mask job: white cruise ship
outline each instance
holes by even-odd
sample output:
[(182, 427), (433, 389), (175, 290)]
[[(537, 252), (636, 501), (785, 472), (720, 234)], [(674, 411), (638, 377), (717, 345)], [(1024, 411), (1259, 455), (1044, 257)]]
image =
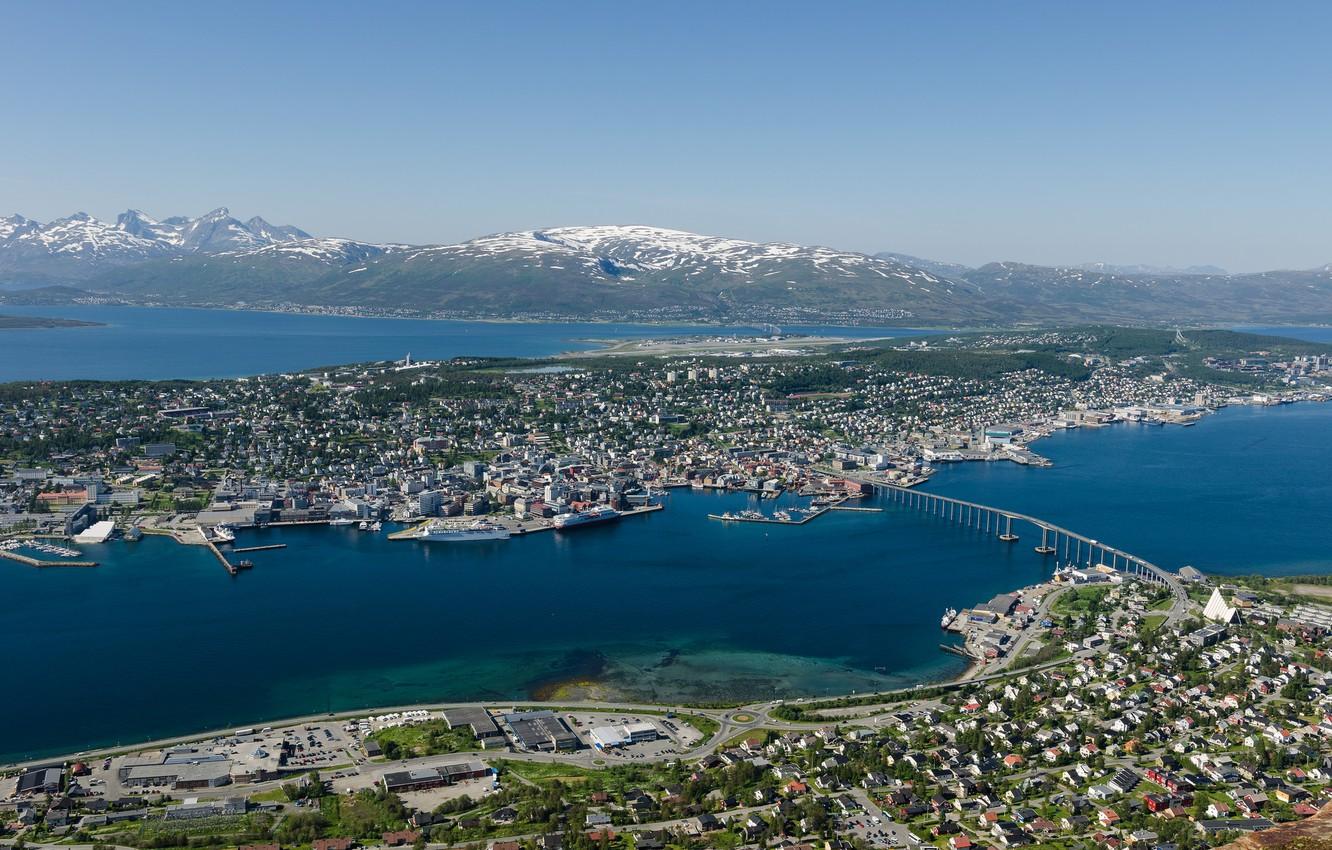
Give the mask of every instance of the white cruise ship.
[(602, 506), (575, 513), (557, 515), (553, 521), (553, 527), (558, 530), (563, 530), (587, 524), (616, 520), (620, 518), (619, 512), (607, 506)]
[(491, 540), (504, 540), (510, 537), (509, 528), (483, 520), (479, 520), (469, 525), (460, 525), (441, 522), (430, 522), (420, 527), (414, 535), (415, 539), (431, 542), (465, 542)]
[(212, 528), (215, 542), (221, 542), (225, 543), (234, 542), (235, 538), (235, 534), (233, 530), (225, 524), (218, 524)]

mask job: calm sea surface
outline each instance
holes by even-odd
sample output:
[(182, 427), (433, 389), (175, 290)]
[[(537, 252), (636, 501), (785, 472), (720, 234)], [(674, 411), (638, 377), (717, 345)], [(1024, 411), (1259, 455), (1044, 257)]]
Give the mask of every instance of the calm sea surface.
[[(8, 669), (24, 684), (0, 713), (0, 759), (12, 759), (321, 711), (435, 699), (527, 697), (564, 682), (598, 682), (607, 692), (641, 698), (702, 700), (835, 693), (946, 677), (958, 672), (958, 660), (938, 650), (941, 609), (972, 604), (1046, 576), (1029, 531), (1013, 546), (891, 506), (882, 514), (830, 513), (801, 528), (720, 524), (704, 515), (754, 504), (744, 495), (674, 491), (664, 511), (610, 525), (481, 544), (414, 544), (347, 529), (319, 528), (240, 532), (240, 545), (285, 542), (286, 550), (254, 553), (255, 570), (230, 579), (206, 552), (155, 538), (82, 547), (103, 566), (92, 570), (40, 570), (0, 563), (0, 597), (9, 601), (0, 628)], [(1188, 563), (1219, 573), (1332, 572), (1332, 535), (1325, 517), (1332, 500), (1332, 405), (1228, 409), (1189, 428), (1127, 425), (1063, 432), (1035, 445), (1057, 465), (1041, 471), (999, 463), (946, 466), (927, 488), (1039, 515), (1173, 568)]]
[[(0, 330), (0, 381), (31, 379), (123, 379), (218, 378), (298, 370), (328, 365), (400, 358), (410, 352), (417, 360), (463, 356), (540, 357), (601, 347), (596, 340), (668, 337), (686, 334), (755, 333), (757, 328), (742, 326), (639, 325), (615, 323), (509, 323), (366, 318), (220, 310), (81, 305), (38, 307), (0, 305), (0, 313), (74, 319), (104, 323), (102, 327), (54, 328)], [(917, 335), (927, 332), (895, 328), (783, 326), (785, 332), (860, 338)]]
[[(1031, 550), (1030, 532), (1014, 547), (890, 505), (884, 514), (831, 513), (799, 528), (716, 523), (705, 514), (754, 506), (747, 496), (674, 491), (664, 511), (610, 525), (490, 543), (429, 546), (331, 527), (240, 532), (240, 546), (283, 541), (287, 550), (254, 553), (255, 570), (230, 579), (205, 551), (155, 538), (82, 547), (101, 566), (91, 570), (38, 570), (0, 561), (0, 662), (18, 683), (0, 709), (0, 761), (315, 712), (436, 699), (504, 699), (551, 693), (569, 682), (642, 699), (710, 700), (845, 692), (949, 677), (961, 663), (940, 650), (939, 614), (1042, 579), (1049, 569)], [(1057, 465), (1042, 471), (1001, 463), (945, 466), (926, 488), (1040, 516), (1174, 568), (1188, 563), (1218, 574), (1332, 572), (1332, 531), (1325, 519), (1332, 497), (1332, 406), (1227, 409), (1191, 428), (1127, 425), (1062, 432), (1035, 445)], [(593, 345), (579, 340), (680, 334), (697, 328), (623, 325), (497, 324), (365, 319), (177, 309), (4, 307), (5, 312), (97, 319), (110, 327), (0, 332), (0, 379), (225, 376), (398, 356), (440, 357), (463, 353), (537, 356)], [(808, 331), (885, 336), (893, 329), (804, 328)], [(1323, 328), (1269, 330), (1316, 339)]]

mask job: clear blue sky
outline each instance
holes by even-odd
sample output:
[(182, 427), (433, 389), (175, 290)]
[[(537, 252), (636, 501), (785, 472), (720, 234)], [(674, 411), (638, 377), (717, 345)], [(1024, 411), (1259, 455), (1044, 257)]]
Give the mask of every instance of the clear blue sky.
[(81, 210), (107, 218), (130, 206), (160, 217), (220, 207), (321, 233), (384, 241), (449, 242), (497, 231), (567, 224), (644, 223), (759, 240), (784, 240), (866, 251), (893, 250), (958, 261), (1214, 263), (1238, 270), (1312, 266), (1332, 261), (1332, 9), (1328, 2), (1238, 3), (919, 2), (423, 3), (62, 3), (9, 5), (0, 28), (4, 81), (0, 89), (0, 208), (45, 220)]

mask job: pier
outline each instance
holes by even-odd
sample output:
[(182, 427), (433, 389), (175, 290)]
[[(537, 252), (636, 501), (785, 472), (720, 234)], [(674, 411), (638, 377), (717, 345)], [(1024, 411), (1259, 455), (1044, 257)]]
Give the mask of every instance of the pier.
[(1171, 587), (1178, 599), (1184, 596), (1183, 586), (1175, 574), (1140, 557), (1039, 518), (982, 504), (879, 482), (867, 482), (884, 491), (891, 502), (988, 534), (995, 534), (1000, 541), (1016, 543), (1020, 536), (1014, 532), (1014, 523), (1025, 524), (1040, 532), (1040, 543), (1034, 550), (1044, 557), (1053, 555), (1066, 566), (1087, 567), (1106, 567)]
[(278, 543), (274, 544), (261, 545), (246, 547), (233, 547), (232, 553), (242, 553), (282, 549), (287, 547), (287, 543)]
[[(416, 540), (416, 533), (425, 525), (434, 521), (451, 520), (461, 522), (471, 519), (489, 519), (508, 528), (512, 537), (523, 536), (543, 532), (553, 531), (555, 527), (550, 521), (543, 518), (518, 519), (510, 516), (500, 517), (481, 517), (457, 516), (456, 517), (424, 518), (416, 522), (408, 528), (388, 533), (387, 540)], [(653, 503), (618, 511), (621, 518), (639, 515), (664, 510), (665, 505), (661, 503)]]
[(57, 561), (37, 559), (10, 551), (0, 551), (1, 557), (31, 566), (40, 568), (57, 567), (96, 567), (99, 563), (92, 561), (65, 560)]
[(213, 554), (231, 576), (235, 576), (239, 573), (237, 567), (230, 562), (217, 546), (207, 535), (203, 528), (201, 527), (197, 529), (204, 542), (204, 544)]
[(824, 513), (828, 509), (821, 509), (814, 512), (802, 514), (802, 518), (784, 520), (768, 516), (754, 516), (707, 514), (709, 519), (725, 522), (741, 522), (784, 525), (792, 526), (806, 524)]

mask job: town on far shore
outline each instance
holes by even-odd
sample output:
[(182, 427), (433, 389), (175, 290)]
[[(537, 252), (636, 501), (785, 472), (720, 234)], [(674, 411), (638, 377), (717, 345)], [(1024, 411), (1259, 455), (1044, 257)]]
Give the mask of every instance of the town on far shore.
[[(489, 850), (678, 850), (1050, 847), (1173, 850), (1323, 834), (1332, 815), (1332, 664), (1327, 656), (1332, 578), (1213, 577), (1193, 568), (1166, 570), (1088, 539), (1057, 531), (1050, 578), (943, 616), (971, 664), (960, 678), (892, 692), (709, 705), (577, 701), (449, 703), (316, 715), (11, 765), (0, 779), (0, 843), (7, 847), (343, 849), (405, 846)], [(206, 548), (242, 583), (262, 573), (264, 553), (239, 544), (237, 529), (288, 524), (338, 524), (424, 546), (567, 532), (595, 522), (650, 522), (670, 487), (749, 491), (759, 508), (697, 521), (805, 524), (880, 491), (918, 505), (938, 465), (960, 461), (1046, 465), (1037, 441), (1057, 429), (1135, 422), (1187, 427), (1223, 405), (1326, 401), (1332, 391), (1332, 346), (1230, 332), (1077, 328), (945, 335), (805, 348), (789, 338), (723, 351), (540, 361), (482, 358), (361, 364), (220, 381), (30, 382), (0, 386), (0, 551), (7, 569), (95, 568), (88, 545), (132, 546), (146, 534)], [(949, 501), (949, 516), (1015, 539), (989, 507)]]
[[(509, 537), (658, 509), (667, 488), (693, 487), (810, 497), (799, 508), (718, 519), (799, 522), (876, 484), (915, 487), (945, 463), (984, 461), (1046, 466), (1037, 441), (1057, 429), (1102, 426), (1117, 422), (1189, 425), (1224, 405), (1324, 401), (1332, 391), (1332, 346), (1230, 332), (1087, 328), (1074, 330), (960, 334), (804, 348), (781, 334), (765, 349), (744, 338), (735, 350), (692, 356), (527, 360), (480, 358), (362, 364), (222, 381), (24, 382), (4, 385), (1, 414), (0, 555), (36, 566), (89, 563), (76, 544), (159, 532), (191, 545), (228, 545), (236, 528), (312, 523), (351, 524), (401, 539), (449, 539), (460, 534)], [(218, 557), (235, 569), (252, 560)]]

